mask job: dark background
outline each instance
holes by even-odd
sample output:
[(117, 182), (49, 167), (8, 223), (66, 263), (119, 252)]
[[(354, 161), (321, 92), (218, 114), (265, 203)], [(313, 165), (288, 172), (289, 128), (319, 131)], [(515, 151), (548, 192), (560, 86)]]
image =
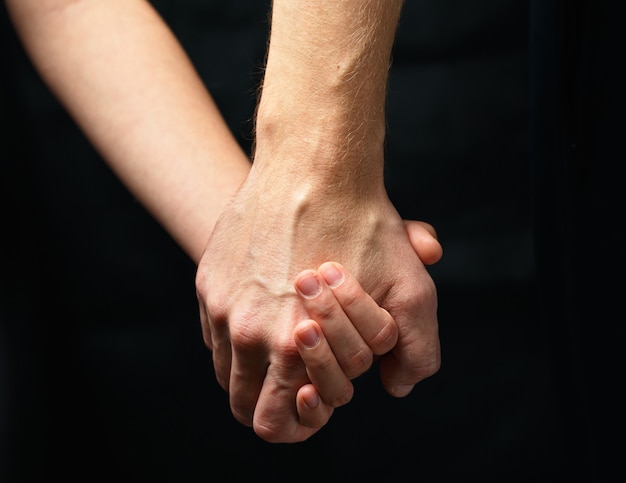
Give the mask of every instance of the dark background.
[[(111, 173), (30, 66), (2, 9), (0, 216), (2, 220), (0, 290), (0, 481), (46, 481), (54, 476), (92, 481), (232, 481), (251, 476), (275, 481), (328, 480), (503, 481), (557, 481), (563, 467), (561, 438), (546, 354), (544, 330), (536, 316), (528, 173), (528, 1), (413, 0), (406, 2), (394, 52), (388, 103), (387, 177), (389, 193), (403, 217), (430, 221), (437, 229), (445, 251), (442, 261), (431, 269), (438, 287), (443, 364), (439, 373), (418, 385), (409, 397), (397, 400), (384, 393), (375, 370), (356, 380), (356, 396), (348, 406), (338, 409), (329, 424), (307, 442), (290, 445), (267, 444), (234, 420), (212, 371), (210, 354), (202, 342), (194, 285), (195, 266)], [(241, 144), (250, 151), (252, 118), (268, 30), (268, 1), (162, 0), (153, 2), (180, 39)]]

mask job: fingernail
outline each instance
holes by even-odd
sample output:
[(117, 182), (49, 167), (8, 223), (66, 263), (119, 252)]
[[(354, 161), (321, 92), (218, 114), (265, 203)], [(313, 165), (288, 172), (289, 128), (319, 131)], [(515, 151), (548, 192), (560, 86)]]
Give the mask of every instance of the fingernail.
[(300, 340), (306, 347), (311, 348), (315, 347), (320, 341), (320, 337), (317, 331), (314, 327), (309, 326), (302, 330), (298, 332), (298, 336)]
[(319, 294), (321, 290), (321, 286), (319, 282), (315, 276), (310, 274), (300, 278), (296, 283), (296, 287), (301, 294), (306, 297), (313, 297)]
[(391, 389), (392, 395), (395, 397), (404, 397), (408, 395), (413, 389), (415, 385), (399, 385), (401, 386), (396, 386), (392, 388)]
[(303, 396), (303, 401), (307, 408), (310, 409), (314, 409), (318, 407), (320, 403), (320, 399), (317, 393), (314, 392), (314, 393)]
[(344, 275), (335, 265), (330, 265), (323, 270), (322, 275), (327, 284), (332, 288), (336, 287), (342, 283), (344, 279)]

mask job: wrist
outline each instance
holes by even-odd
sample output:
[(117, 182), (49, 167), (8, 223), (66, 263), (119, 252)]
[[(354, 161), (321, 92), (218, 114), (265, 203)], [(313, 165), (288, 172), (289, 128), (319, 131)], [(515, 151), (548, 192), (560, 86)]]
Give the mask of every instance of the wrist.
[(341, 140), (320, 131), (309, 131), (306, 136), (290, 136), (275, 135), (266, 138), (257, 145), (249, 179), (259, 181), (269, 191), (289, 191), (295, 193), (296, 198), (305, 198), (318, 197), (322, 199), (345, 200), (355, 200), (362, 201), (366, 198), (371, 198), (384, 191), (384, 178), (382, 146), (371, 149), (368, 153), (358, 154), (354, 151), (346, 151)]
[[(294, 178), (306, 178), (327, 185), (331, 189), (335, 186), (366, 185), (383, 184), (384, 141), (386, 128), (383, 108), (377, 109), (373, 101), (361, 102), (350, 102), (343, 93), (333, 91), (332, 87), (319, 88), (316, 96), (307, 96), (301, 85), (284, 86), (285, 82), (277, 80), (264, 90), (256, 117), (254, 164), (263, 169), (276, 168)], [(324, 90), (327, 94), (319, 95), (320, 90)], [(381, 98), (379, 105), (385, 103)]]
[(311, 266), (315, 266), (325, 260), (307, 258), (309, 252), (314, 253), (316, 249), (310, 244), (319, 241), (323, 244), (336, 242), (351, 237), (366, 238), (390, 221), (389, 211), (390, 203), (382, 184), (378, 187), (370, 185), (363, 189), (332, 188), (311, 178), (303, 177), (275, 176), (266, 170), (260, 170), (253, 165), (249, 176), (240, 190), (230, 208), (241, 214), (242, 219), (249, 216), (251, 207), (254, 207), (255, 226), (260, 227), (261, 238), (280, 233), (290, 238), (294, 250), (299, 251), (308, 263), (298, 267), (298, 271)]

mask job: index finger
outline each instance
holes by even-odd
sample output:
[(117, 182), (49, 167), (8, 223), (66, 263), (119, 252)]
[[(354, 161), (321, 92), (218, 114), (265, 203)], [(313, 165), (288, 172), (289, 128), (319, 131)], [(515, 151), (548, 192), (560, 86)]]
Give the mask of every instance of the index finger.
[(386, 353), (394, 347), (398, 340), (398, 329), (392, 316), (364, 291), (359, 283), (341, 264), (334, 262), (326, 262), (317, 269), (332, 290), (336, 299), (345, 313), (371, 349), (374, 354), (378, 355)]

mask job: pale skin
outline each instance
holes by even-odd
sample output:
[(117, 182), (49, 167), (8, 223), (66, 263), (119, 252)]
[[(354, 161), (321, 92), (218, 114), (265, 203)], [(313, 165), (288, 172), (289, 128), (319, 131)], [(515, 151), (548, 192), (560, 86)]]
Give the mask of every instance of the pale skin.
[[(355, 341), (370, 339), (366, 331), (377, 328), (371, 321), (386, 320), (390, 315), (365, 293), (352, 275), (336, 262), (326, 262), (316, 270), (305, 270), (296, 277), (294, 285), (307, 311), (312, 318), (299, 322), (294, 331), (294, 338), (300, 355), (306, 366), (307, 373), (312, 383), (304, 386), (298, 391), (296, 403), (301, 425), (319, 429), (327, 423), (334, 409), (350, 401), (354, 391), (350, 378), (351, 374), (359, 375), (359, 367), (349, 367), (350, 360), (342, 359), (340, 354), (346, 352), (344, 348)], [(439, 261), (443, 253), (441, 245), (437, 241), (433, 227), (426, 223), (410, 221), (406, 223), (409, 236), (416, 253), (425, 264), (430, 265)], [(325, 332), (331, 335), (333, 331), (350, 329), (354, 323), (359, 335), (349, 334), (345, 337), (335, 335), (327, 338)], [(372, 363), (364, 361), (364, 367)]]
[(348, 368), (348, 375), (357, 374), (370, 362), (371, 353), (380, 355), (381, 380), (389, 393), (399, 398), (407, 395), (415, 384), (439, 370), (440, 358), (435, 285), (412, 246), (404, 224), (385, 192), (383, 178), (384, 107), (389, 59), (402, 2), (395, 0), (318, 0), (274, 0), (270, 41), (264, 83), (257, 114), (256, 149), (251, 173), (218, 220), (198, 269), (196, 283), (205, 343), (211, 348), (218, 382), (229, 392), (232, 412), (241, 423), (252, 426), (259, 437), (272, 442), (304, 441), (318, 430), (302, 424), (294, 401), (299, 388), (306, 387), (301, 394), (306, 400), (309, 378), (293, 334), (299, 323), (308, 319), (306, 304), (293, 288), (293, 281), (300, 272), (332, 260), (340, 262), (379, 306), (392, 316), (360, 333), (365, 344), (356, 343), (337, 356), (341, 368)]
[(250, 161), (230, 132), (215, 104), (180, 45), (169, 29), (146, 0), (5, 0), (11, 18), (22, 41), (39, 73), (113, 171), (197, 264), (217, 218), (245, 180), (250, 169)]
[[(279, 114), (280, 103), (267, 102), (273, 83), (280, 90), (280, 79), (275, 76), (277, 55), (270, 54), (262, 104), (259, 113), (255, 174), (248, 180), (251, 163), (230, 133), (214, 103), (179, 44), (148, 2), (141, 0), (6, 0), (6, 5), (19, 34), (38, 71), (118, 177), (199, 266), (198, 289), (205, 342), (212, 351), (219, 382), (230, 392), (233, 415), (268, 441), (302, 441), (326, 423), (332, 408), (346, 400), (335, 397), (335, 384), (324, 384), (324, 373), (315, 369), (320, 361), (308, 352), (303, 356), (312, 365), (308, 370), (298, 354), (299, 322), (308, 319), (305, 301), (300, 300), (292, 284), (298, 271), (332, 259), (341, 260), (393, 317), (381, 316), (379, 326), (353, 319), (355, 331), (346, 332), (367, 362), (368, 353), (382, 354), (394, 348), (383, 367), (383, 379), (392, 392), (397, 383), (408, 387), (435, 372), (438, 366), (434, 286), (409, 243), (414, 239), (385, 198), (380, 186), (371, 193), (359, 176), (345, 195), (334, 194), (330, 201), (344, 213), (335, 219), (322, 211), (320, 219), (305, 207), (317, 207), (324, 192), (322, 178), (309, 187), (297, 180), (291, 187), (284, 176), (276, 193), (261, 189), (275, 170), (298, 171), (285, 153), (299, 146), (280, 130), (293, 127), (293, 119), (286, 118), (284, 127), (269, 121)], [(352, 130), (349, 156), (340, 155), (346, 144), (339, 141), (330, 152), (315, 148), (321, 140), (314, 124), (310, 133), (305, 132), (302, 159), (316, 158), (329, 168), (327, 181), (343, 171), (342, 182), (352, 184), (344, 169), (355, 169), (358, 160), (376, 169), (365, 177), (380, 182), (381, 146), (373, 150), (377, 162), (364, 155), (370, 134), (380, 141), (380, 129)], [(226, 317), (210, 320), (205, 309), (218, 299), (206, 295), (211, 283), (230, 271), (228, 257), (239, 266), (263, 252), (265, 262), (228, 277), (216, 295), (229, 300)], [(244, 244), (251, 236), (267, 233), (268, 223), (284, 215), (294, 222), (312, 223), (292, 248), (283, 230), (275, 240), (261, 240), (257, 247)], [(255, 209), (262, 200), (274, 200), (287, 190), (285, 199), (267, 211), (259, 226), (249, 218), (244, 226), (229, 229), (227, 224), (247, 203)], [(253, 349), (241, 345), (242, 319), (230, 312), (246, 313), (254, 300), (261, 300), (256, 325), (247, 326), (262, 339), (251, 340)], [(369, 249), (397, 248), (399, 260), (387, 266), (388, 255), (370, 269), (362, 262)], [(339, 243), (333, 235), (341, 221), (364, 216), (370, 221)], [(310, 381), (318, 381), (322, 396), (332, 403), (301, 411), (301, 402), (314, 393)], [(399, 291), (400, 278), (382, 281), (386, 266), (394, 273), (401, 266), (415, 282)], [(366, 364), (350, 366), (350, 355), (339, 354), (340, 367), (347, 367), (347, 379), (365, 369)], [(299, 252), (306, 243), (328, 238), (330, 243), (301, 258)], [(426, 348), (425, 364), (415, 368), (403, 360)], [(419, 239), (434, 241), (426, 226), (413, 221)], [(272, 390), (278, 392), (276, 418), (269, 417)], [(371, 232), (377, 225), (392, 234), (381, 242)], [(220, 258), (226, 264), (211, 268), (213, 249), (227, 256)], [(236, 305), (233, 286), (251, 287)], [(267, 292), (255, 290), (255, 280), (267, 280)], [(221, 213), (221, 227), (204, 250)], [(244, 242), (229, 253), (227, 246), (234, 239)], [(298, 200), (296, 217), (289, 206), (294, 197)], [(364, 210), (355, 206), (355, 194), (364, 204)], [(348, 162), (333, 167), (333, 160), (344, 159)], [(288, 18), (275, 9), (274, 19)], [(277, 264), (267, 267), (273, 253)], [(368, 303), (372, 313), (383, 310)], [(386, 331), (388, 337), (368, 338)], [(317, 357), (329, 357), (327, 352), (317, 351)], [(338, 133), (330, 132), (326, 140), (335, 139)], [(245, 181), (245, 191), (235, 196)], [(318, 113), (330, 106), (317, 106)], [(409, 319), (404, 313), (419, 314)], [(302, 92), (291, 92), (294, 99)], [(368, 340), (360, 339), (362, 330)]]

